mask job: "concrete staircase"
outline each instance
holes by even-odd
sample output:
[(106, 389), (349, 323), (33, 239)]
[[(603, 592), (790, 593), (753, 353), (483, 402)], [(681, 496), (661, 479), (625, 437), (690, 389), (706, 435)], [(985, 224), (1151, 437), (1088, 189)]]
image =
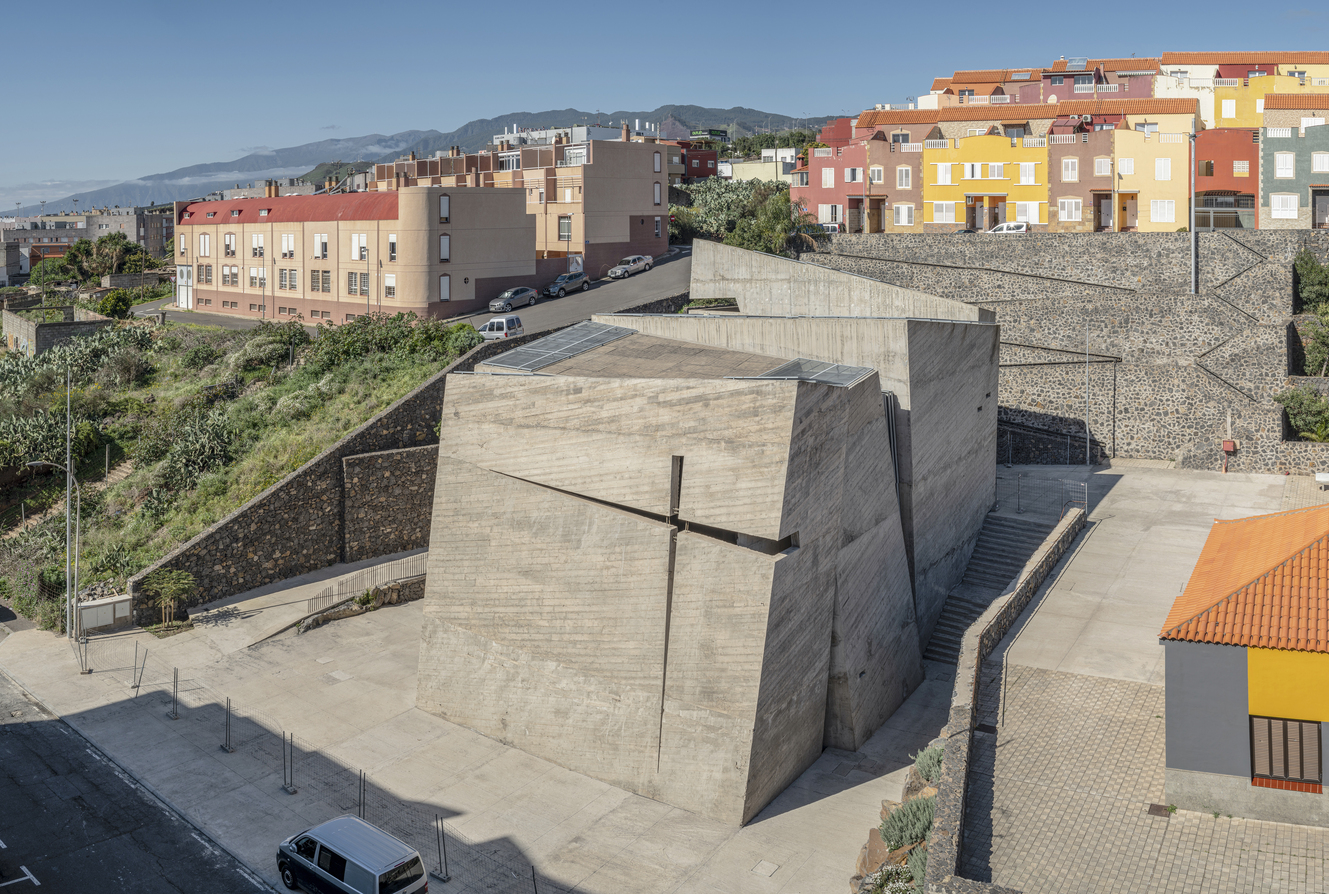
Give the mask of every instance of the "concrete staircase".
[(967, 629), (1018, 574), (1052, 529), (1053, 525), (989, 514), (986, 518), (962, 581), (948, 596), (942, 613), (924, 652), (924, 659), (952, 664), (957, 663), (963, 636)]

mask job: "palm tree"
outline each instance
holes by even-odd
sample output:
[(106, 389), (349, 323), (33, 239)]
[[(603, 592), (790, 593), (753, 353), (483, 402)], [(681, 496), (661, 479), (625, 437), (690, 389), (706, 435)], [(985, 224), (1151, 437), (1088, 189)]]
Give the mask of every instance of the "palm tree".
[(177, 602), (186, 598), (193, 593), (196, 584), (191, 573), (184, 571), (160, 569), (145, 577), (143, 584), (143, 590), (149, 604), (161, 609), (162, 626), (165, 626), (173, 618)]
[(1322, 443), (1329, 443), (1329, 419), (1321, 421), (1317, 426), (1315, 431), (1300, 432), (1299, 437), (1307, 441)]

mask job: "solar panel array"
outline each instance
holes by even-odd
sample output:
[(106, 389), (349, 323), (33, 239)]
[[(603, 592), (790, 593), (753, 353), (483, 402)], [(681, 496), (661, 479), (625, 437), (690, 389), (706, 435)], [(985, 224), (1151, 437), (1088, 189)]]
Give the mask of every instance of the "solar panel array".
[(799, 358), (784, 364), (759, 376), (751, 377), (757, 379), (806, 381), (841, 386), (850, 386), (875, 371), (872, 368), (853, 366)]
[(589, 321), (585, 321), (545, 337), (502, 353), (483, 362), (488, 366), (530, 372), (535, 371), (629, 335), (635, 334), (635, 330)]
[(1084, 71), (1087, 67), (1088, 57), (1073, 57), (1067, 61), (1066, 71)]

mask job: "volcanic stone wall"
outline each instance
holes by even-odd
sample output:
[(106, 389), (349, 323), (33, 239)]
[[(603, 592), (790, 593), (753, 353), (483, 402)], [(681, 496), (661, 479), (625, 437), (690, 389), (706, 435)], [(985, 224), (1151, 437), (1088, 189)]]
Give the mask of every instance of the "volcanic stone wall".
[(1285, 441), (1282, 410), (1271, 398), (1289, 385), (1289, 372), (1300, 372), (1292, 261), (1303, 246), (1329, 260), (1329, 233), (1241, 231), (1199, 234), (1199, 295), (1191, 295), (1189, 234), (1039, 234), (1026, 237), (874, 234), (838, 235), (800, 259), (993, 309), (1002, 328), (999, 419), (1007, 433), (997, 447), (1001, 462), (1017, 452), (1059, 462), (1058, 438), (1079, 435), (1081, 462), (1087, 415), (1093, 451), (1109, 455), (1173, 460), (1185, 468), (1219, 469), (1223, 464), (1222, 440), (1239, 442), (1227, 468), (1240, 471), (1306, 473), (1329, 467), (1329, 448)]

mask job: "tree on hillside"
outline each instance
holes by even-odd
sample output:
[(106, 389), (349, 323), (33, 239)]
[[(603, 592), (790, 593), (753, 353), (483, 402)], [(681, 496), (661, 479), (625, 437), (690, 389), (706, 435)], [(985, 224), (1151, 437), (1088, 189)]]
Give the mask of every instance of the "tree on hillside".
[(28, 283), (35, 285), (45, 285), (53, 283), (67, 281), (73, 277), (62, 258), (47, 258), (32, 267)]
[(772, 191), (754, 213), (739, 219), (734, 229), (723, 241), (726, 245), (779, 255), (788, 255), (792, 249), (816, 247), (812, 237), (808, 235), (809, 228), (816, 223), (815, 216), (809, 213), (800, 201), (791, 200), (788, 189)]

